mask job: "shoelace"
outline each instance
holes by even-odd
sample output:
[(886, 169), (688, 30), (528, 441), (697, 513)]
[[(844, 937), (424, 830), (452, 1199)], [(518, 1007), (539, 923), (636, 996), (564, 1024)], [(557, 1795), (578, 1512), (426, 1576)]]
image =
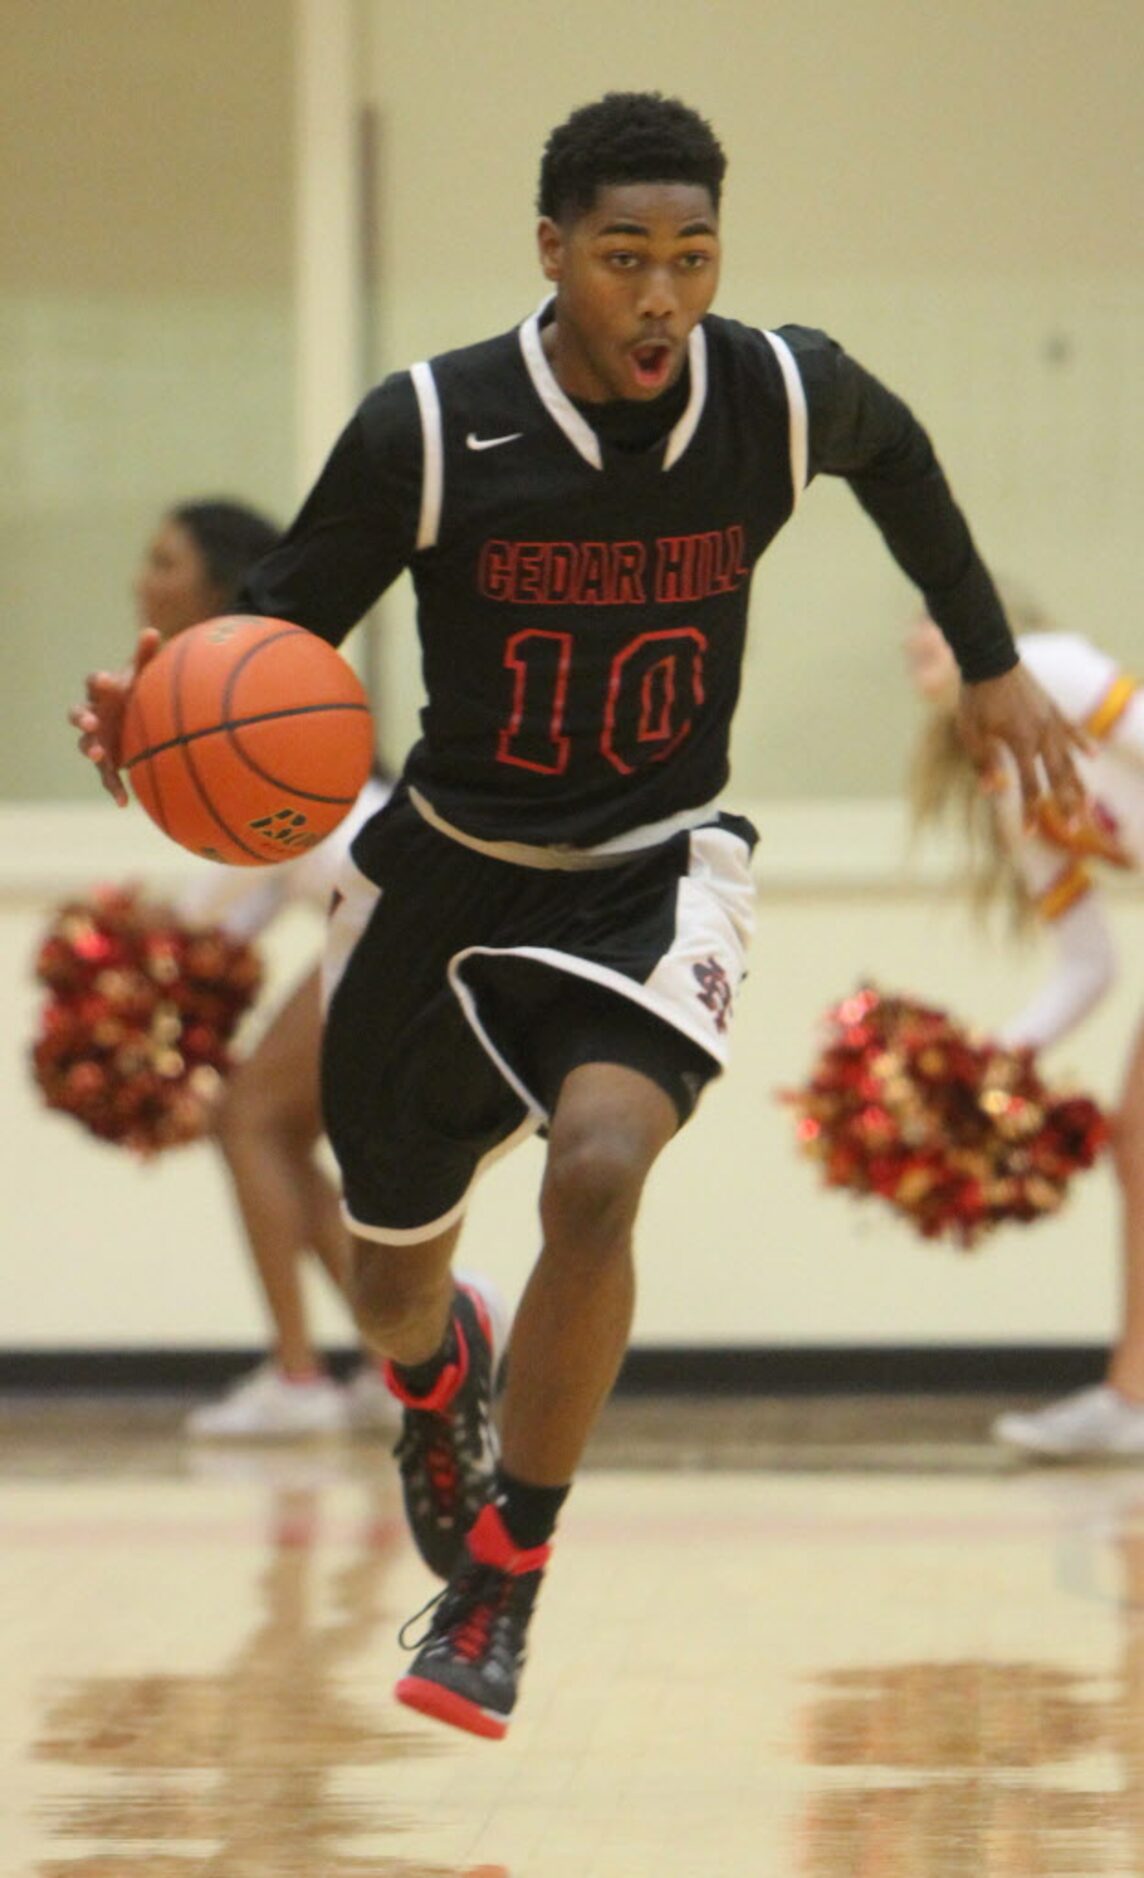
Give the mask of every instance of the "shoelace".
[[(508, 1576), (492, 1567), (473, 1565), (457, 1585), (446, 1585), (404, 1623), (398, 1633), (398, 1645), (408, 1652), (415, 1652), (428, 1642), (449, 1640), (459, 1653), (474, 1661), (487, 1649), (494, 1621), (507, 1605), (513, 1582)], [(436, 1613), (420, 1636), (410, 1637), (407, 1633), (431, 1613)]]
[(433, 1498), (447, 1510), (454, 1506), (458, 1496), (458, 1458), (450, 1427), (439, 1415), (425, 1415), (423, 1427), (412, 1421), (396, 1449), (396, 1455), (403, 1473), (408, 1474), (423, 1465), (427, 1474)]

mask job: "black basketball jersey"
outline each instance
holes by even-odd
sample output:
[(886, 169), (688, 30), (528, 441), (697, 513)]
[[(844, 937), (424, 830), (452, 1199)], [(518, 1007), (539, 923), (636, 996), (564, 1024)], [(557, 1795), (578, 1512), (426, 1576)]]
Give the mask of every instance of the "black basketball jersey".
[[(255, 573), (239, 605), (297, 620), (336, 642), (405, 565), (414, 579), (427, 703), (405, 778), (444, 820), (481, 839), (591, 846), (713, 804), (727, 781), (729, 732), (739, 690), (752, 570), (819, 467), (848, 476), (902, 565), (925, 587), (991, 589), (922, 430), (904, 406), (822, 335), (793, 327), (767, 334), (711, 314), (690, 335), (687, 402), (666, 434), (644, 450), (610, 445), (555, 380), (541, 344), (543, 309), (517, 330), (398, 373), (365, 400), (285, 542)], [(999, 666), (1013, 662), (1003, 620)]]
[(689, 401), (673, 429), (651, 450), (610, 449), (556, 384), (532, 319), (520, 332), (414, 369), (428, 468), (413, 573), (417, 593), (427, 697), (422, 739), (410, 756), (407, 777), (445, 818), (480, 836), (589, 845), (711, 802), (726, 784), (729, 729), (738, 693), (752, 566), (792, 510), (791, 419), (776, 343), (709, 320), (691, 335)]

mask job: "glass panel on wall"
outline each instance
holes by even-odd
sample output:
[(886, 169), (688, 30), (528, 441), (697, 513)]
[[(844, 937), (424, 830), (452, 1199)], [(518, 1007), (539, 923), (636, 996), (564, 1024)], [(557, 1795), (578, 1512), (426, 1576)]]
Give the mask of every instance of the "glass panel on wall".
[(136, 632), (133, 578), (157, 522), (173, 503), (216, 496), (233, 497), (284, 520), (295, 497), (292, 450), (293, 89), (291, 0), (0, 0), (0, 166), (6, 210), (0, 221), (0, 561), (5, 729), (0, 745), (0, 800), (90, 799), (96, 779), (76, 755), (65, 717), (88, 669), (124, 662)]

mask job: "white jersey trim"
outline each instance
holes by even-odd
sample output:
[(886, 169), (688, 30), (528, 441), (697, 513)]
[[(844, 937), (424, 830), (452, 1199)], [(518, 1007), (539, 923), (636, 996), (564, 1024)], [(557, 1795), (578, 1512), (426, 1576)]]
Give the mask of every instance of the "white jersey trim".
[(793, 501), (793, 509), (797, 508), (808, 481), (808, 415), (805, 391), (796, 359), (787, 342), (776, 333), (768, 330), (763, 335), (772, 347), (783, 378), (788, 400), (790, 465)]
[(419, 408), (423, 441), (422, 492), (416, 548), (420, 551), (435, 545), (438, 537), (443, 498), (444, 460), (442, 423), (440, 402), (431, 366), (422, 360), (411, 367), (411, 376)]
[(662, 466), (665, 471), (671, 469), (682, 456), (691, 442), (699, 423), (706, 400), (707, 384), (707, 360), (706, 337), (701, 325), (692, 328), (688, 346), (691, 388), (687, 407), (670, 434)]
[(392, 1228), (375, 1226), (356, 1219), (343, 1199), (339, 1207), (343, 1221), (355, 1236), (380, 1244), (411, 1245), (435, 1238), (461, 1220), (467, 1211), (474, 1189), (487, 1169), (536, 1132), (542, 1118), (531, 1111), (515, 1131), (481, 1158), (476, 1167), (469, 1185), (462, 1197), (440, 1218), (413, 1228)]
[[(516, 958), (530, 960), (613, 993), (644, 1010), (696, 1045), (721, 1069), (727, 1065), (730, 1039), (728, 1021), (746, 971), (746, 959), (754, 924), (754, 892), (746, 846), (741, 836), (720, 828), (693, 834), (688, 872), (677, 882), (674, 932), (645, 981), (637, 981), (603, 963), (547, 945), (471, 945), (454, 954), (448, 965), (449, 983), (482, 1047), (532, 1114), (545, 1117), (541, 1101), (504, 1058), (481, 1018), (478, 990), (465, 978), (468, 961), (484, 958)], [(712, 969), (725, 987), (725, 1005), (710, 1004), (698, 995), (696, 967)]]
[(431, 827), (468, 849), (508, 863), (552, 871), (594, 870), (620, 863), (632, 855), (660, 845), (682, 832), (690, 832), (715, 820), (721, 807), (717, 799), (696, 808), (681, 811), (654, 824), (645, 824), (589, 848), (559, 843), (535, 845), (512, 841), (486, 840), (463, 831), (438, 813), (417, 788), (409, 786), (410, 803)]
[[(599, 437), (559, 384), (547, 360), (540, 335), (541, 321), (553, 298), (550, 294), (519, 329), (519, 338), (526, 365), (535, 388), (549, 414), (583, 458), (595, 469), (603, 470), (603, 456)], [(673, 467), (687, 449), (697, 429), (706, 400), (707, 382), (707, 361), (706, 338), (701, 326), (695, 326), (689, 338), (690, 392), (686, 408), (669, 434), (661, 469), (665, 471)]]
[(602, 471), (603, 463), (600, 442), (595, 432), (561, 388), (548, 363), (540, 337), (540, 318), (551, 302), (552, 296), (547, 296), (537, 311), (523, 322), (519, 330), (520, 342), (526, 366), (535, 388), (549, 414), (577, 451), (594, 468)]
[(726, 1068), (728, 1053), (726, 1044), (714, 1041), (711, 1032), (698, 1021), (688, 1018), (671, 999), (656, 994), (615, 970), (552, 948), (527, 946), (509, 947), (473, 946), (456, 955), (449, 968), (449, 980), (480, 1043), (515, 1092), (528, 1103), (531, 1112), (539, 1111), (534, 1127), (547, 1118), (537, 1099), (511, 1070), (479, 1021), (475, 997), (461, 976), (465, 962), (473, 957), (526, 958), (618, 995), (658, 1019), (703, 1050), (721, 1070)]

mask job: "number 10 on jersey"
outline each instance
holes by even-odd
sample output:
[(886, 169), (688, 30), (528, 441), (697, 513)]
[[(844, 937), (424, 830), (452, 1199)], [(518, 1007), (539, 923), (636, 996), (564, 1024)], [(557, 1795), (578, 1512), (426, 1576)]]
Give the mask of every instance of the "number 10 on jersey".
[[(690, 734), (695, 714), (704, 702), (703, 667), (708, 640), (697, 627), (687, 626), (639, 633), (614, 654), (608, 673), (595, 736), (598, 750), (620, 774), (629, 775), (648, 764), (666, 760)], [(497, 760), (543, 774), (560, 775), (566, 770), (572, 754), (572, 737), (565, 728), (568, 693), (574, 676), (575, 636), (567, 631), (526, 628), (508, 637), (503, 662), (514, 678), (509, 718), (499, 734)]]

